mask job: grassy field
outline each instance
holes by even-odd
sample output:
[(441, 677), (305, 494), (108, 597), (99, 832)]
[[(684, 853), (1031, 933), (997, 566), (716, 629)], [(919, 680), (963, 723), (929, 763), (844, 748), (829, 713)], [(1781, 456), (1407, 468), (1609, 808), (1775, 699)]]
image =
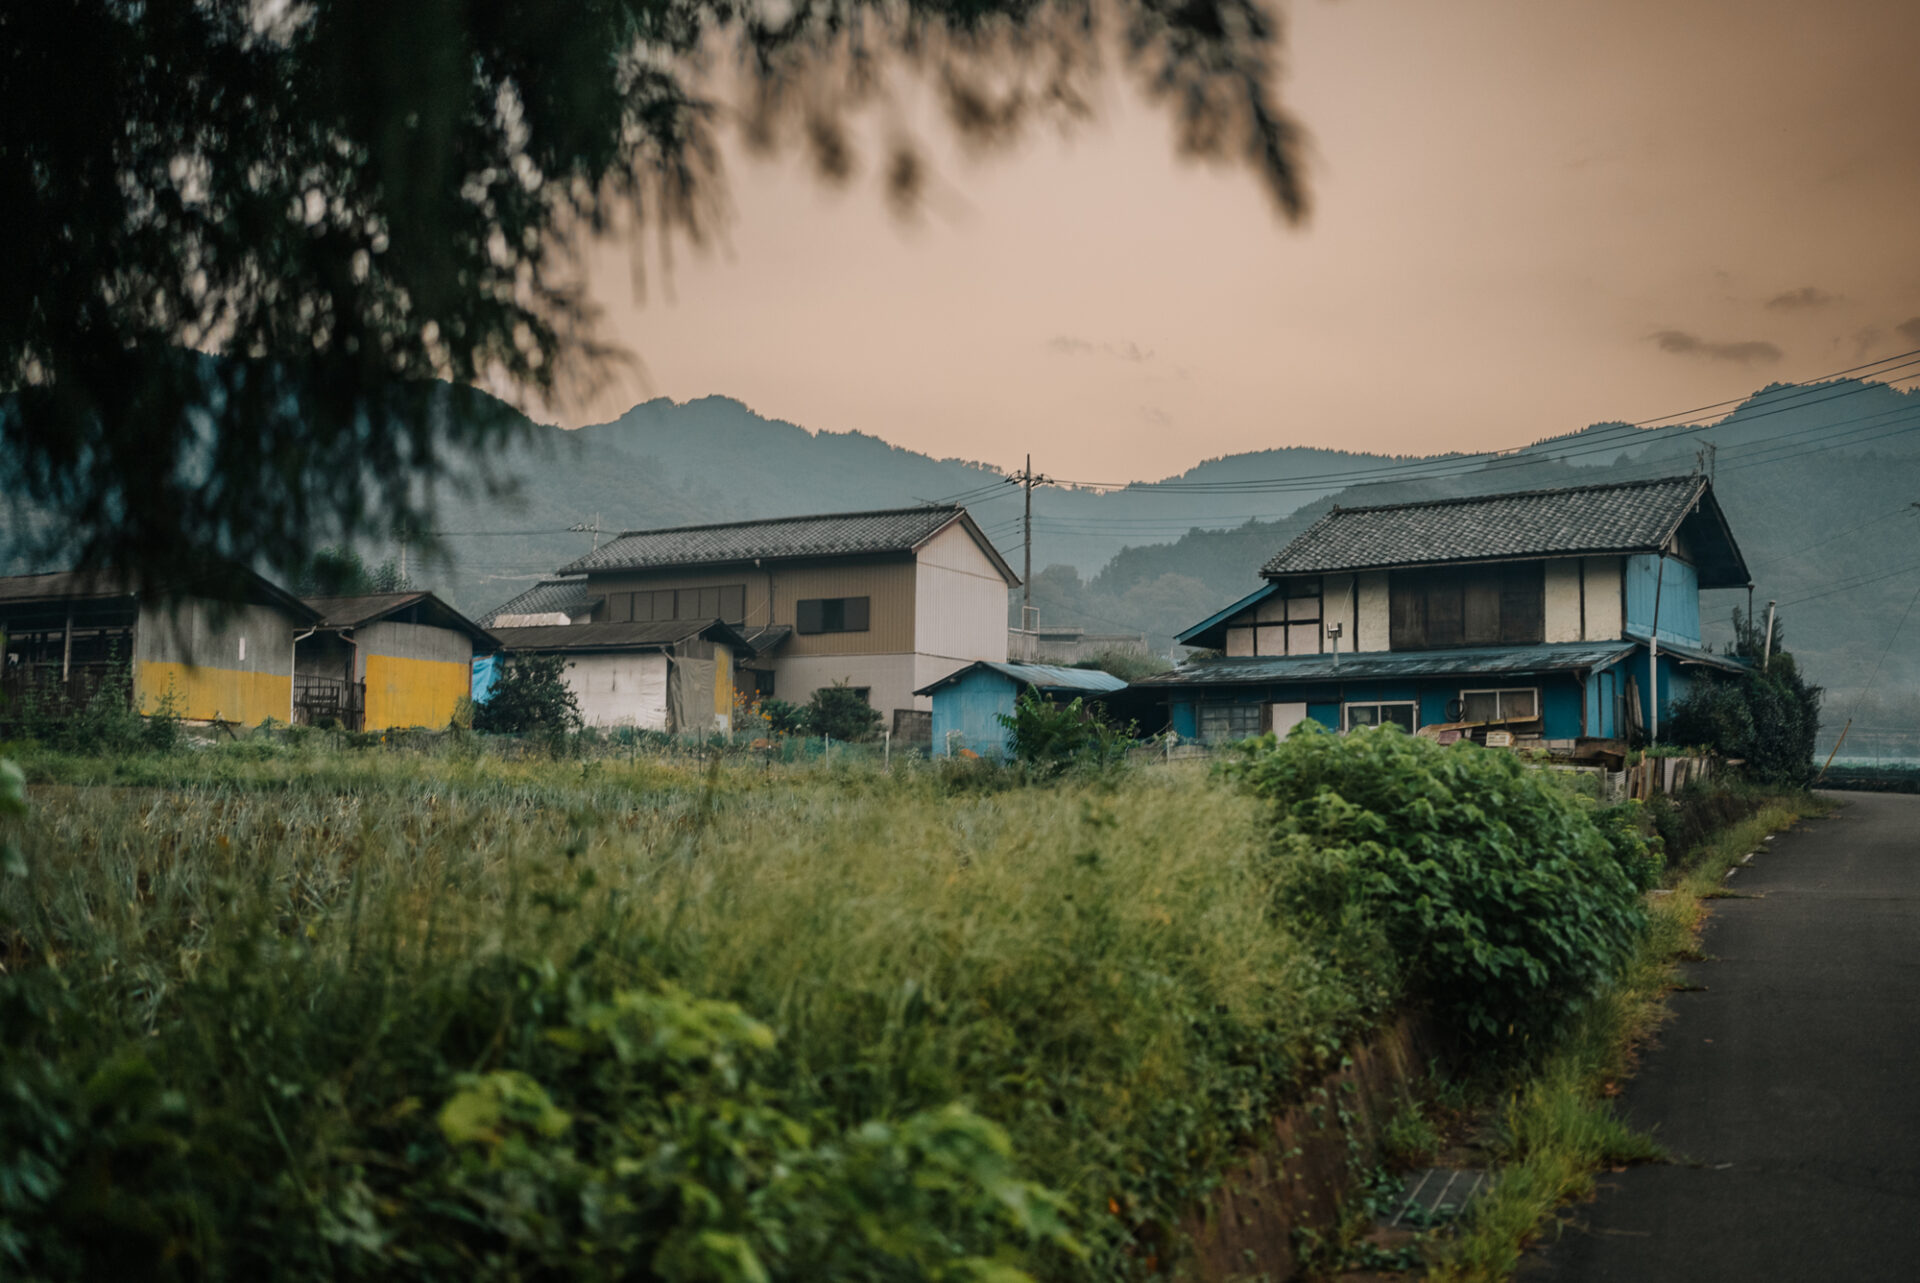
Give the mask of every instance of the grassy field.
[(194, 1102), (177, 1143), (235, 1146), (259, 1165), (298, 1172), (313, 1234), (205, 1244), (158, 1203), (121, 1209), (179, 1259), (219, 1254), (229, 1267), (339, 1249), (343, 1231), (325, 1208), (397, 1196), (384, 1164), (412, 1164), (388, 1120), (395, 1110), (431, 1111), (468, 1075), (540, 1061), (524, 1044), (553, 1034), (536, 977), (584, 977), (596, 993), (667, 991), (734, 1004), (772, 1036), (755, 1055), (754, 1083), (819, 1137), (960, 1105), (1010, 1136), (1009, 1175), (1058, 1193), (1072, 1235), (1033, 1223), (968, 1230), (990, 1240), (1032, 1240), (1016, 1264), (1091, 1277), (1125, 1275), (1166, 1251), (1166, 1231), (1283, 1095), (1388, 1000), (1377, 979), (1330, 972), (1273, 912), (1286, 861), (1275, 856), (1256, 803), (1195, 767), (1035, 788), (925, 766), (768, 768), (746, 762), (502, 761), (485, 756), (318, 752), (244, 743), (228, 749), (114, 761), (26, 752), (33, 810), (18, 832), (26, 873), (0, 881), (8, 979), (54, 980), (60, 1002), (26, 1041), (81, 1085), (131, 1053), (162, 1088)]
[(0, 823), (16, 847), (0, 889), (0, 1265), (19, 1277), (519, 1279), (649, 1277), (673, 1280), (1142, 1278), (1178, 1265), (1180, 1225), (1254, 1137), (1384, 1015), (1412, 1002), (1503, 1074), (1544, 1054), (1553, 1089), (1513, 1116), (1515, 1186), (1496, 1202), (1508, 1216), (1453, 1262), (1463, 1277), (1492, 1277), (1528, 1224), (1627, 1143), (1592, 1090), (1622, 1035), (1646, 1020), (1677, 896), (1653, 919), (1656, 940), (1618, 970), (1647, 932), (1648, 816), (1575, 798), (1561, 778), (1473, 746), (1446, 749), (1387, 733), (1271, 742), (1235, 773), (1180, 762), (1039, 780), (982, 764), (671, 756), (507, 757), (468, 736), (400, 750), (257, 739), (203, 749), (107, 758), (10, 747), (31, 779), (29, 814)]

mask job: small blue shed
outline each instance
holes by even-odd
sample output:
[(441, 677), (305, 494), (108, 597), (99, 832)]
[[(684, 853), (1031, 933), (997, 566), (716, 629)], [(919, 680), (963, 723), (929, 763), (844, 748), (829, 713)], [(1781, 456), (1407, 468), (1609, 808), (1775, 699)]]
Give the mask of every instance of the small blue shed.
[(935, 756), (944, 756), (965, 749), (984, 757), (1004, 757), (1010, 754), (1010, 731), (998, 718), (1012, 715), (1019, 692), (1031, 688), (1056, 701), (1079, 697), (1092, 699), (1126, 689), (1128, 682), (1099, 670), (977, 660), (914, 693), (932, 698), (932, 743)]

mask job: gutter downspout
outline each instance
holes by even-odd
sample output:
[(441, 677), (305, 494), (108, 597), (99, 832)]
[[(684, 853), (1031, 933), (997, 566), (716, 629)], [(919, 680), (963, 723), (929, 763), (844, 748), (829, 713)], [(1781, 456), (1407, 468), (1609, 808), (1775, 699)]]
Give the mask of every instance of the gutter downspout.
[[(357, 676), (360, 665), (360, 653), (357, 641), (351, 634), (351, 629), (341, 629), (337, 635), (352, 648), (352, 654), (347, 671), (346, 692), (349, 702), (356, 683), (362, 681)], [(364, 696), (364, 686), (362, 682), (363, 692), (362, 707), (360, 711), (362, 724), (357, 730), (366, 732), (366, 702)]]
[(1650, 642), (1649, 690), (1650, 694), (1649, 745), (1658, 743), (1659, 727), (1658, 624), (1663, 584), (1665, 554), (1663, 549), (1659, 556), (1659, 565), (1656, 580), (1656, 593)]

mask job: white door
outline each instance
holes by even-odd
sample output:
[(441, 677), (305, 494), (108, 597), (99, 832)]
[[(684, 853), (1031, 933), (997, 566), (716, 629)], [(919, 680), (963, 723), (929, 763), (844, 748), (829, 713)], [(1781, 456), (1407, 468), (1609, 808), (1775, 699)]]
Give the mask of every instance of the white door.
[(1278, 737), (1284, 737), (1294, 726), (1307, 719), (1307, 704), (1302, 703), (1271, 703), (1267, 704), (1268, 718), (1268, 728)]

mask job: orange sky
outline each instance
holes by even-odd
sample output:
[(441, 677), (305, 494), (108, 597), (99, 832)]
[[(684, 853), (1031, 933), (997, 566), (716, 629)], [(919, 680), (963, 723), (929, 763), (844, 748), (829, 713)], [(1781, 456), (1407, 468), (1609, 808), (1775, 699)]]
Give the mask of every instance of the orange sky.
[(722, 250), (679, 254), (670, 286), (635, 299), (623, 246), (597, 255), (594, 287), (607, 329), (645, 363), (645, 384), (628, 379), (572, 420), (603, 421), (642, 397), (724, 394), (814, 429), (861, 430), (910, 448), (1016, 466), (1026, 450), (1053, 476), (1116, 481), (1167, 475), (1209, 456), (1288, 444), (1416, 452), (1507, 446), (1610, 418), (1642, 419), (1741, 394), (1772, 380), (1806, 378), (1920, 344), (1920, 78), (1913, 71), (1920, 7), (1914, 0), (1616, 0), (1578, 5), (1504, 0), (1298, 0), (1290, 5), (1284, 101), (1311, 136), (1313, 215), (1303, 228), (1281, 224), (1249, 174), (1179, 162), (1165, 120), (1109, 81), (1101, 118), (1063, 141), (1050, 132), (980, 163), (962, 160), (933, 124), (921, 130), (939, 170), (942, 191), (916, 223), (894, 219), (871, 176), (843, 192), (823, 189), (798, 160), (758, 161), (729, 150), (733, 218)]

